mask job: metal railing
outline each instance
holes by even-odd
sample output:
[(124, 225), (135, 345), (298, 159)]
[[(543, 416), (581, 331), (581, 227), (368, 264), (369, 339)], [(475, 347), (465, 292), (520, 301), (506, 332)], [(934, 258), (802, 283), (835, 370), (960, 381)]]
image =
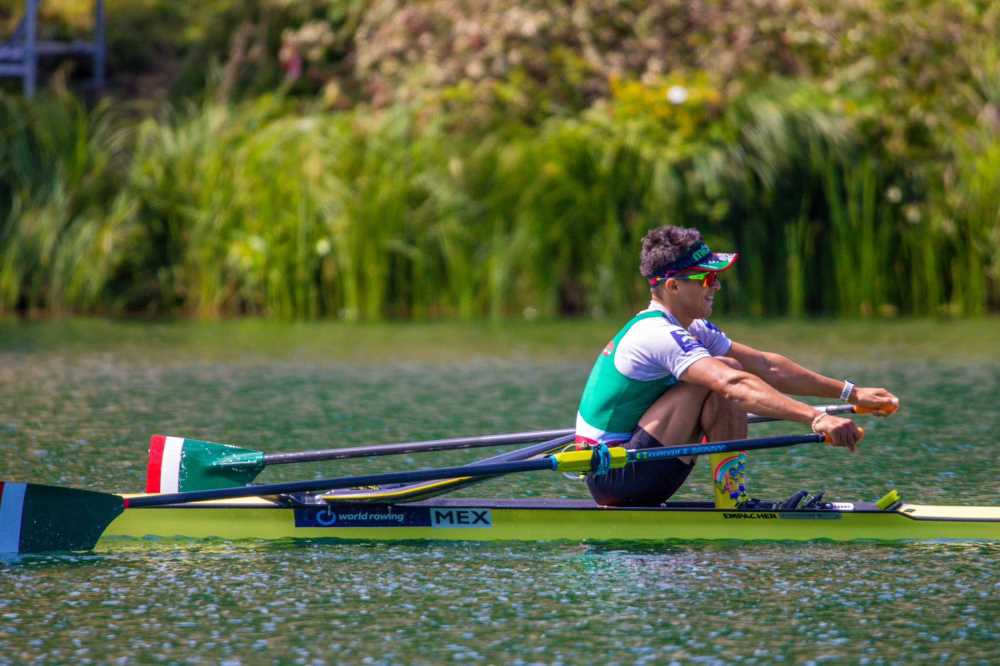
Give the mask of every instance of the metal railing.
[(12, 36), (0, 44), (0, 77), (12, 77), (21, 78), (25, 96), (32, 97), (37, 89), (39, 61), (41, 57), (60, 56), (82, 56), (91, 58), (93, 67), (92, 84), (97, 89), (102, 89), (105, 84), (106, 54), (104, 0), (94, 0), (94, 24), (93, 41), (73, 41), (69, 42), (38, 39), (39, 6), (42, 0), (26, 0), (25, 13), (20, 23)]

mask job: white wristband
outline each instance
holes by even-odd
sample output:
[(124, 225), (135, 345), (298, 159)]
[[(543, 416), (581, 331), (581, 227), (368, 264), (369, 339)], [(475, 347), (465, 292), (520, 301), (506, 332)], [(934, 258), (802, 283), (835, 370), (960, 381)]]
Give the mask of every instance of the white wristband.
[(855, 384), (849, 380), (845, 379), (844, 382), (844, 386), (840, 394), (839, 399), (844, 402), (849, 402), (849, 399), (855, 387)]

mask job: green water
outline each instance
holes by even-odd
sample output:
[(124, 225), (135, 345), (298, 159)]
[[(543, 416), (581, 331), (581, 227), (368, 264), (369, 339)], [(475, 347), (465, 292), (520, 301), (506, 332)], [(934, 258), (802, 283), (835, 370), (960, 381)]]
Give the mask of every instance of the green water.
[[(451, 663), (995, 663), (1000, 657), (1000, 546), (992, 544), (568, 544), (366, 544), (124, 541), (94, 553), (35, 557), (0, 563), (0, 663)], [(45, 481), (114, 491), (137, 490), (143, 486), (146, 444), (151, 433), (186, 435), (277, 451), (568, 426), (592, 356), (613, 331), (614, 323), (483, 326), (301, 326), (239, 322), (208, 324), (0, 323), (0, 479)], [(873, 499), (894, 486), (911, 502), (997, 505), (1000, 468), (996, 463), (1000, 374), (1000, 322), (989, 320), (964, 327), (957, 323), (731, 325), (741, 339), (793, 352), (828, 373), (895, 390), (905, 406), (896, 418), (865, 421), (868, 434), (862, 455), (797, 448), (752, 455), (752, 494), (773, 498), (801, 488), (822, 489), (839, 499)], [(463, 462), (476, 451), (270, 468), (260, 478), (267, 481)], [(467, 495), (584, 497), (581, 484), (541, 473), (491, 481), (463, 492)], [(708, 497), (707, 471), (701, 468), (679, 498)], [(799, 431), (787, 425), (755, 426), (754, 434)]]

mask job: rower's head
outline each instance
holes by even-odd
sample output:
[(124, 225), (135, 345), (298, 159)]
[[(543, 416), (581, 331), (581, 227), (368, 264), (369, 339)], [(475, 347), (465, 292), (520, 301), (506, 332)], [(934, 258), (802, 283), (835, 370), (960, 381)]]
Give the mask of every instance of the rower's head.
[(643, 276), (648, 280), (653, 298), (667, 307), (676, 317), (687, 325), (693, 320), (705, 318), (711, 315), (715, 295), (720, 288), (719, 274), (731, 267), (738, 257), (737, 253), (713, 253), (705, 243), (697, 229), (674, 226), (664, 226), (652, 230), (643, 238), (640, 259), (640, 269)]

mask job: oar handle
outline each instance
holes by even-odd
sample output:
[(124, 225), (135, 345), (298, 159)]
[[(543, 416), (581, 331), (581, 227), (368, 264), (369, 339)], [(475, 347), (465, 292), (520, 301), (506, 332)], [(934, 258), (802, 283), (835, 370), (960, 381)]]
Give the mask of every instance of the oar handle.
[(861, 415), (869, 415), (888, 416), (894, 413), (898, 410), (898, 404), (891, 404), (886, 406), (878, 408), (871, 408), (856, 406), (852, 405), (854, 413)]

